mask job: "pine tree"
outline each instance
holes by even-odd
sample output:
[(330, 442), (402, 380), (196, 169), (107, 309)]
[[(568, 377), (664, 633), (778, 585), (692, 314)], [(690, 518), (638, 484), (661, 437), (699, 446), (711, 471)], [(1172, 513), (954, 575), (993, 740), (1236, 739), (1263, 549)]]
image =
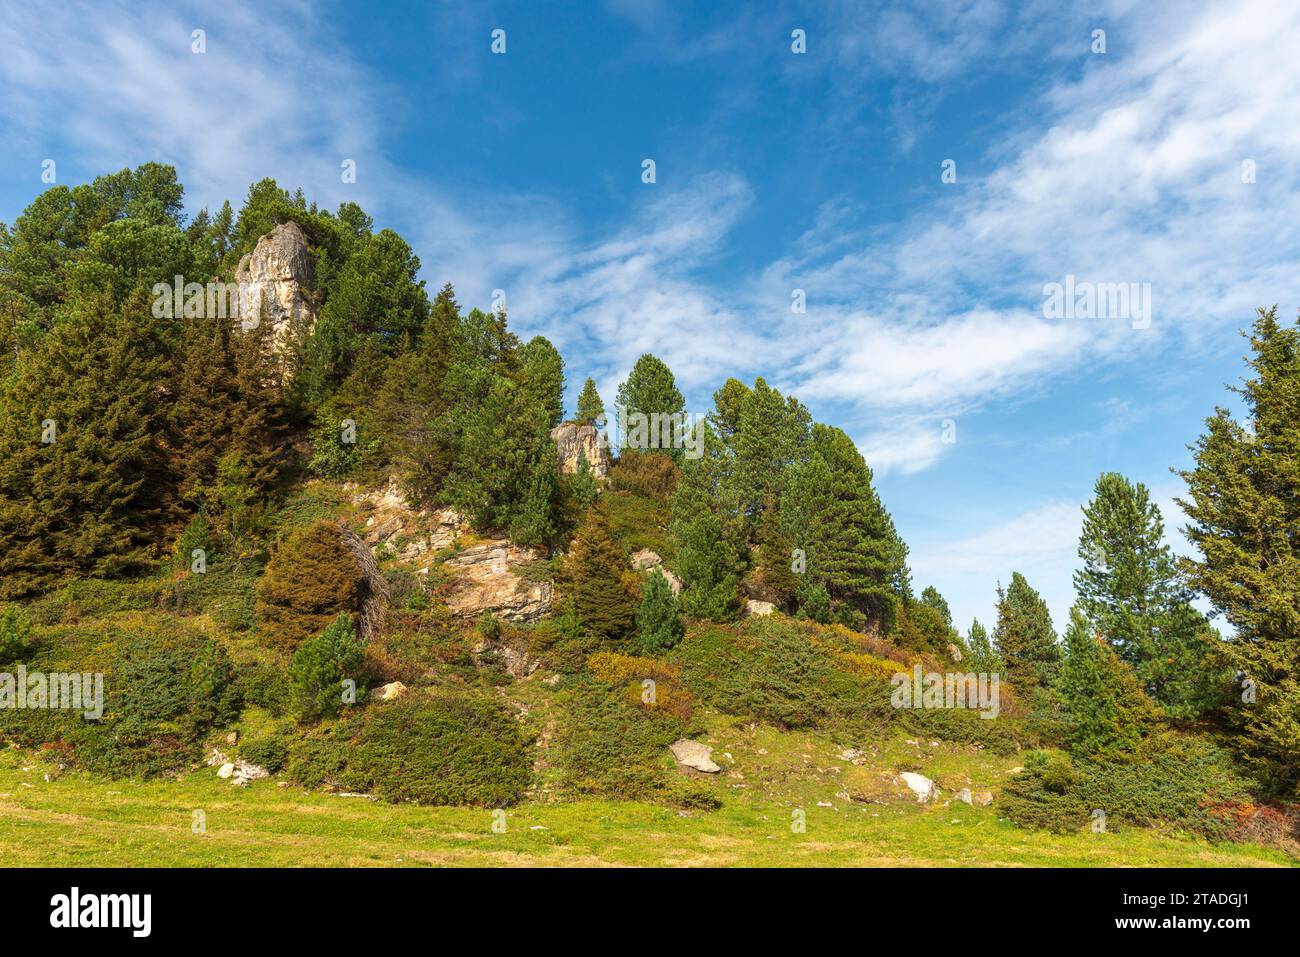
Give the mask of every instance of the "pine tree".
[(1055, 683), (1060, 663), (1060, 650), (1046, 603), (1019, 572), (1013, 572), (1010, 586), (1004, 591), (999, 585), (997, 606), (998, 620), (994, 633), (995, 647), (1007, 670), (1009, 680), (1019, 690), (1027, 692), (1038, 686), (1050, 687)]
[[(735, 619), (739, 606), (736, 550), (725, 536), (719, 518), (710, 510), (704, 509), (693, 515), (674, 520), (671, 530), (676, 552), (674, 568), (683, 580), (682, 609), (691, 616), (718, 621)], [(676, 507), (673, 514), (680, 514)]]
[(294, 693), (294, 709), (300, 721), (313, 721), (339, 714), (345, 702), (345, 682), (352, 682), (351, 690), (356, 691), (358, 701), (363, 691), (364, 669), (364, 643), (358, 635), (354, 619), (349, 614), (339, 614), (318, 634), (309, 638), (294, 652), (288, 670), (288, 677)]
[(687, 615), (719, 621), (734, 620), (739, 610), (739, 581), (741, 545), (723, 524), (715, 509), (717, 478), (716, 436), (709, 429), (706, 433), (706, 454), (699, 459), (685, 461), (670, 503), (671, 521), (668, 529), (675, 551), (673, 570), (682, 578), (681, 608)]
[(678, 603), (671, 590), (669, 582), (660, 569), (656, 566), (645, 579), (644, 591), (637, 619), (637, 633), (641, 650), (646, 654), (655, 655), (671, 649), (681, 640), (684, 630), (679, 616)]
[(604, 510), (598, 505), (589, 511), (573, 540), (568, 557), (568, 571), (572, 589), (573, 607), (578, 620), (587, 633), (604, 640), (621, 640), (629, 633), (636, 619), (635, 605), (621, 575), (626, 565), (625, 557), (612, 537)]
[(1092, 627), (1101, 633), (1123, 660), (1133, 666), (1143, 686), (1175, 716), (1192, 717), (1215, 703), (1215, 687), (1221, 678), (1207, 660), (1213, 633), (1202, 615), (1191, 606), (1191, 595), (1179, 579), (1171, 549), (1163, 543), (1164, 527), (1160, 512), (1141, 483), (1134, 484), (1118, 473), (1102, 473), (1096, 484), (1093, 498), (1085, 507), (1078, 552), (1084, 566), (1073, 574), (1079, 608)]
[(970, 670), (983, 673), (999, 672), (1003, 670), (1003, 665), (994, 650), (987, 630), (978, 619), (973, 619), (965, 642), (970, 653), (969, 664)]
[(111, 576), (142, 566), (147, 560), (147, 546), (157, 538), (167, 492), (158, 383), (165, 379), (166, 366), (146, 299), (137, 297), (118, 307), (105, 295), (78, 302), (27, 358), (4, 397), (0, 414), (0, 597), (17, 597), (51, 585), (58, 575), (72, 573)]
[(476, 528), (505, 528), (516, 541), (522, 544), (545, 543), (553, 538), (558, 524), (559, 486), (555, 463), (558, 454), (549, 432), (552, 412), (513, 377), (500, 376), (486, 399), (475, 409), (463, 409), (462, 433), (458, 453), (448, 484), (449, 497), (457, 509), (469, 515)]
[(453, 464), (454, 442), (450, 412), (453, 396), (448, 378), (453, 344), (461, 321), (460, 308), (451, 285), (446, 283), (435, 298), (421, 334), (418, 348), (388, 362), (368, 415), (376, 445), (377, 466), (389, 466), (406, 493), (415, 500), (429, 504), (437, 499)]
[(410, 350), (425, 327), (431, 309), (423, 281), (418, 279), (420, 261), (404, 240), (390, 229), (359, 239), (340, 271), (321, 313), (313, 338), (325, 349), (323, 380), (329, 386), (336, 386), (350, 373), (357, 356), (369, 347), (391, 357)]
[(817, 551), (817, 565), (833, 601), (843, 603), (886, 631), (892, 630), (906, 572), (906, 549), (872, 484), (872, 472), (850, 438), (838, 428), (815, 424), (812, 433), (812, 452), (826, 464), (829, 483), (822, 493), (827, 501), (817, 524), (821, 540), (812, 545)]
[(257, 584), (256, 613), (269, 644), (292, 650), (322, 630), (341, 613), (355, 614), (360, 611), (366, 594), (365, 580), (354, 556), (343, 540), (342, 529), (332, 522), (320, 521), (292, 532), (273, 553), (264, 575)]
[(1217, 648), (1242, 680), (1241, 703), (1229, 711), (1239, 753), (1278, 789), (1293, 796), (1300, 792), (1300, 686), (1300, 490), (1300, 327), (1282, 327), (1274, 309), (1260, 310), (1249, 339), (1253, 354), (1248, 361), (1254, 376), (1235, 390), (1246, 405), (1246, 423), (1237, 422), (1225, 408), (1218, 408), (1193, 448), (1196, 466), (1180, 473), (1188, 487), (1187, 501), (1179, 501), (1190, 520), (1186, 533), (1203, 558), (1184, 562), (1192, 586), (1203, 593), (1237, 630), (1235, 640), (1221, 643)]
[(251, 482), (259, 491), (269, 491), (279, 482), (285, 417), (280, 374), (276, 367), (276, 361), (268, 346), (269, 324), (261, 323), (247, 331), (236, 325), (231, 341), (234, 357), (234, 399), (228, 420), (230, 429), (226, 452), (236, 453), (249, 471)]
[(731, 462), (723, 493), (723, 506), (737, 514), (747, 539), (753, 536), (766, 498), (778, 496), (783, 488), (786, 469), (801, 457), (810, 438), (811, 420), (808, 412), (793, 397), (786, 399), (760, 377), (740, 402), (734, 434), (724, 442), (730, 453)]
[(604, 421), (605, 409), (592, 378), (588, 377), (585, 382), (577, 401), (576, 421), (585, 424), (597, 424)]
[[(681, 416), (685, 408), (685, 400), (676, 386), (674, 376), (666, 364), (652, 354), (646, 353), (637, 360), (626, 381), (619, 386), (617, 393), (617, 404), (624, 444), (636, 447), (640, 441), (629, 437), (629, 423), (631, 415), (642, 414), (653, 424), (652, 416)], [(664, 450), (679, 462), (682, 454), (676, 434), (672, 439), (672, 448)], [(659, 439), (646, 442), (650, 448), (660, 444)]]
[(934, 586), (927, 586), (922, 592), (920, 598), (921, 603), (933, 609), (938, 612), (946, 628), (952, 629), (953, 625), (951, 612), (948, 603)]
[(196, 486), (212, 481), (215, 475), (218, 461), (227, 447), (231, 430), (230, 420), (237, 402), (231, 320), (212, 317), (194, 321), (186, 352), (181, 362), (174, 391), (175, 398), (169, 414), (169, 443), (171, 451), (171, 465), (182, 498), (191, 498)]
[(1065, 637), (1066, 654), (1060, 672), (1059, 688), (1071, 723), (1070, 741), (1072, 750), (1080, 757), (1093, 758), (1133, 751), (1156, 716), (1154, 704), (1143, 691), (1130, 665), (1121, 660), (1101, 636), (1094, 633), (1081, 611), (1076, 607), (1071, 609), (1071, 622)]
[(801, 577), (792, 568), (795, 559), (793, 543), (784, 532), (774, 497), (769, 493), (759, 525), (759, 543), (756, 556), (759, 576), (764, 592), (772, 596), (778, 605), (785, 608), (803, 583)]
[(536, 336), (519, 349), (522, 366), (522, 380), (536, 403), (546, 409), (549, 415), (549, 429), (558, 426), (563, 419), (564, 369), (562, 358), (550, 341), (541, 336)]

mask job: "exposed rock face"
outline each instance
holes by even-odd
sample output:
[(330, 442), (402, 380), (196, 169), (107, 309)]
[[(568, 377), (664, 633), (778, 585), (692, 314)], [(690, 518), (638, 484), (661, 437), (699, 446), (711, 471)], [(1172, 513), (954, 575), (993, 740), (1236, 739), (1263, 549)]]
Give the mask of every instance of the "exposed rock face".
[(580, 457), (585, 455), (593, 476), (600, 480), (607, 476), (610, 463), (608, 451), (601, 443), (598, 430), (592, 425), (565, 422), (551, 431), (551, 437), (557, 445), (559, 463), (562, 474), (574, 474), (578, 471)]
[(774, 612), (775, 608), (774, 604), (770, 602), (752, 600), (748, 600), (745, 605), (744, 613), (745, 617), (764, 617), (769, 616)]
[(631, 565), (635, 570), (647, 572), (658, 567), (667, 580), (672, 594), (679, 595), (682, 588), (682, 581), (662, 563), (662, 559), (658, 554), (649, 549), (642, 549), (634, 554), (631, 558)]
[(529, 656), (526, 641), (512, 640), (499, 636), (493, 639), (480, 638), (471, 650), (477, 661), (481, 664), (485, 658), (495, 658), (500, 661), (507, 674), (516, 679), (526, 678), (532, 674), (540, 667), (541, 660)]
[(470, 530), (458, 514), (449, 510), (438, 511), (412, 508), (395, 481), (382, 490), (359, 491), (353, 498), (354, 503), (370, 508), (371, 513), (365, 524), (363, 537), (366, 544), (376, 549), (390, 548), (398, 559), (417, 566), (421, 575), (427, 573), (437, 553), (454, 545), (458, 535)]
[(677, 761), (684, 766), (706, 773), (717, 773), (723, 769), (711, 759), (712, 748), (704, 744), (686, 739), (681, 739), (670, 745), (670, 749)]
[[(464, 619), (474, 619), (489, 611), (509, 621), (534, 621), (550, 611), (552, 587), (549, 582), (529, 582), (517, 573), (518, 566), (542, 557), (538, 551), (513, 545), (508, 539), (500, 538), (476, 545), (446, 559), (443, 567), (450, 575), (450, 581), (439, 589), (453, 614)], [(363, 490), (355, 487), (352, 502), (371, 512), (365, 523), (363, 539), (368, 550), (390, 549), (398, 559), (414, 567), (419, 575), (428, 575), (444, 551), (455, 547), (462, 536), (472, 535), (472, 530), (455, 511), (412, 508), (395, 482), (381, 490)]]
[(253, 251), (243, 256), (236, 269), (235, 280), (240, 284), (240, 320), (245, 328), (252, 328), (255, 321), (267, 324), (269, 348), (282, 355), (292, 343), (307, 335), (315, 325), (316, 315), (311, 292), (314, 278), (314, 260), (304, 233), (298, 223), (288, 222), (279, 225), (259, 239)]
[(507, 539), (499, 539), (467, 549), (447, 560), (445, 566), (453, 575), (447, 598), (448, 607), (454, 615), (464, 618), (475, 618), (489, 611), (501, 618), (512, 621), (533, 621), (547, 613), (551, 605), (552, 587), (549, 581), (529, 581), (517, 574), (516, 567), (541, 557), (534, 549), (516, 546)]

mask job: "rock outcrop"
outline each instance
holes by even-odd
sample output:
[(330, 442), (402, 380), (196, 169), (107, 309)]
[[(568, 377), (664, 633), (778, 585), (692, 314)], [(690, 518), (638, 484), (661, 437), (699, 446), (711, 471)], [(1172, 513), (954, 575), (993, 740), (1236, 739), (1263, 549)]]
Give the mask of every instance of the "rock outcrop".
[(363, 539), (374, 550), (389, 550), (399, 560), (416, 566), (421, 574), (427, 574), (437, 552), (453, 547), (460, 534), (469, 532), (469, 528), (455, 511), (447, 510), (413, 509), (395, 481), (381, 490), (359, 491), (353, 497), (354, 503), (371, 511), (365, 523)]
[(509, 676), (518, 679), (527, 678), (541, 666), (541, 660), (529, 655), (527, 638), (516, 633), (508, 635), (503, 631), (496, 636), (489, 639), (480, 635), (471, 650), (476, 662), (481, 666), (493, 660), (499, 662)]
[(251, 780), (266, 778), (270, 776), (270, 772), (265, 768), (237, 758), (232, 761), (226, 755), (214, 748), (210, 752), (206, 764), (211, 767), (218, 767), (217, 776), (222, 779), (230, 780), (232, 784), (243, 787)]
[(406, 685), (400, 681), (395, 681), (383, 685), (371, 691), (370, 696), (373, 700), (384, 701), (395, 700), (405, 695), (408, 689)]
[(537, 551), (512, 544), (508, 539), (499, 539), (469, 548), (446, 560), (444, 567), (453, 575), (445, 597), (452, 614), (461, 618), (476, 618), (489, 611), (501, 618), (512, 621), (533, 621), (545, 615), (551, 607), (552, 587), (550, 581), (531, 581), (518, 574), (518, 567), (541, 557)]
[(775, 611), (775, 605), (771, 602), (751, 600), (746, 600), (744, 611), (744, 617), (764, 617), (769, 616)]
[(578, 471), (580, 458), (585, 456), (593, 476), (598, 479), (604, 479), (609, 472), (610, 460), (607, 448), (602, 444), (599, 432), (594, 425), (566, 422), (551, 430), (551, 437), (557, 445), (559, 466), (562, 474), (574, 474)]
[[(549, 581), (530, 581), (519, 574), (519, 567), (542, 557), (539, 551), (514, 545), (504, 537), (480, 542), (445, 559), (441, 569), (449, 574), (438, 590), (455, 616), (472, 621), (488, 611), (508, 621), (534, 621), (550, 611), (552, 587)], [(395, 482), (380, 490), (363, 490), (353, 486), (353, 503), (369, 514), (364, 523), (363, 541), (370, 551), (387, 551), (422, 575), (429, 575), (440, 560), (464, 538), (473, 536), (473, 531), (455, 511), (412, 508)]]
[(240, 290), (240, 321), (246, 330), (258, 322), (266, 325), (268, 349), (280, 356), (309, 334), (317, 320), (312, 292), (314, 280), (314, 260), (305, 233), (296, 222), (281, 223), (259, 239), (253, 251), (244, 255), (236, 268), (235, 278)]
[(679, 595), (682, 588), (682, 581), (663, 564), (662, 558), (655, 552), (649, 549), (642, 549), (631, 556), (631, 565), (635, 570), (647, 572), (657, 567), (667, 579), (671, 592), (675, 595)]

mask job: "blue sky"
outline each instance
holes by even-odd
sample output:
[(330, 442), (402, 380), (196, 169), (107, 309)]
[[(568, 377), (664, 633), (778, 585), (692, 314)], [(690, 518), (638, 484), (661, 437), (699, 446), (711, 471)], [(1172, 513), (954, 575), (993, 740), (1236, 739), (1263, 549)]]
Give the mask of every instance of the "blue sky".
[[(485, 305), (503, 288), (516, 332), (548, 335), (565, 354), (571, 397), (591, 374), (608, 402), (637, 355), (652, 350), (672, 366), (695, 411), (727, 376), (767, 378), (856, 439), (909, 546), (917, 586), (937, 585), (963, 628), (974, 614), (991, 625), (995, 583), (1019, 569), (1045, 594), (1059, 625), (1069, 608), (1080, 507), (1101, 470), (1118, 470), (1150, 486), (1173, 527), (1187, 445), (1241, 370), (1239, 331), (1263, 303), (1295, 316), (1300, 236), (1300, 3), (1004, 3), (997, 0), (934, 0), (925, 4), (661, 2), (645, 0), (447, 4), (228, 3), (6, 5), (0, 37), (0, 219), (10, 222), (41, 188), (41, 161), (53, 158), (63, 184), (154, 159), (177, 166), (192, 210), (242, 198), (250, 182), (268, 175), (328, 206), (354, 199), (413, 243), (431, 288), (452, 280), (464, 305)], [(1084, 281), (1150, 283), (1153, 309), (1146, 329), (1122, 319), (1044, 319), (1043, 286), (1069, 275)], [(807, 313), (790, 312), (792, 289), (806, 290)], [(356, 160), (357, 183), (340, 182), (342, 160)], [(807, 53), (791, 52), (792, 30), (806, 31)], [(506, 54), (490, 52), (495, 28), (506, 30)], [(641, 183), (643, 159), (655, 160), (657, 183)], [(191, 52), (193, 30), (206, 31), (206, 53)], [(956, 183), (940, 181), (944, 160), (956, 161)], [(1105, 53), (1092, 51), (1096, 29), (1105, 30)], [(955, 423), (956, 442), (944, 443), (944, 420)]]

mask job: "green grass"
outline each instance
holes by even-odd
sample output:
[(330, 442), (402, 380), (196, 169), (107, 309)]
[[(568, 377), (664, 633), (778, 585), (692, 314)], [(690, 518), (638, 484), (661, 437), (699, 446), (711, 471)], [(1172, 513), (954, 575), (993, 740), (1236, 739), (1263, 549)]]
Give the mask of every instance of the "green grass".
[[(1056, 835), (1020, 829), (1000, 818), (998, 806), (916, 805), (894, 781), (894, 769), (913, 767), (934, 778), (949, 794), (960, 787), (996, 792), (1015, 760), (968, 748), (899, 739), (858, 743), (869, 755), (860, 767), (838, 758), (843, 745), (814, 734), (793, 734), (710, 714), (703, 722), (722, 772), (707, 779), (724, 802), (717, 812), (683, 812), (641, 803), (584, 802), (527, 803), (506, 811), (505, 833), (494, 833), (492, 811), (383, 804), (304, 790), (266, 779), (238, 789), (204, 767), (173, 781), (112, 781), (72, 772), (47, 782), (48, 765), (15, 748), (0, 752), (0, 853), (9, 866), (874, 866), (1283, 866), (1295, 864), (1282, 853), (1250, 845), (1212, 844), (1178, 834), (1132, 829), (1116, 833)], [(191, 829), (196, 809), (204, 812), (207, 830), (199, 835)], [(803, 834), (791, 830), (796, 809), (807, 817)]]

